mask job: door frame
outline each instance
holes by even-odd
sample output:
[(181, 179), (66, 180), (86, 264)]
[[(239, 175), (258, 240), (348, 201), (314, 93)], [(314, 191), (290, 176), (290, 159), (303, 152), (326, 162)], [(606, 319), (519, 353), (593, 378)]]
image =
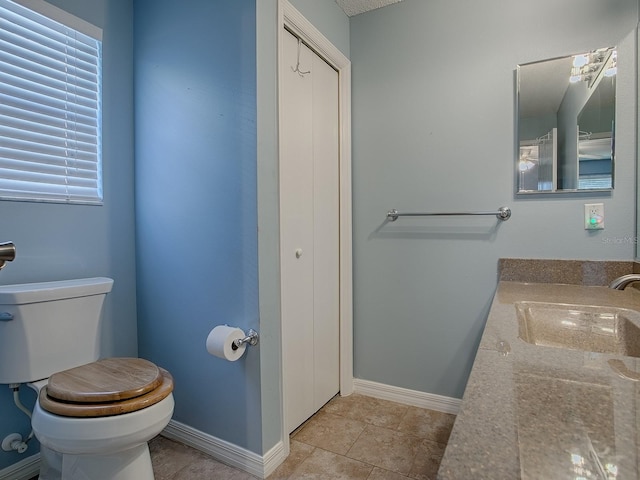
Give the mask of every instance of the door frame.
[[(282, 132), (280, 114), (281, 110), (282, 86), (279, 75), (281, 65), (283, 65), (283, 36), (285, 27), (299, 38), (338, 72), (339, 96), (339, 258), (339, 312), (340, 370), (339, 375), (340, 395), (345, 396), (353, 393), (353, 298), (352, 275), (352, 198), (351, 175), (351, 61), (343, 54), (287, 0), (278, 0), (278, 30), (277, 34), (278, 52), (278, 135), (280, 144)], [(289, 438), (285, 422), (286, 400), (284, 393), (284, 366), (281, 361), (282, 430), (286, 452), (289, 453)], [(283, 358), (284, 346), (282, 344), (281, 359)], [(281, 157), (278, 152), (278, 164)]]

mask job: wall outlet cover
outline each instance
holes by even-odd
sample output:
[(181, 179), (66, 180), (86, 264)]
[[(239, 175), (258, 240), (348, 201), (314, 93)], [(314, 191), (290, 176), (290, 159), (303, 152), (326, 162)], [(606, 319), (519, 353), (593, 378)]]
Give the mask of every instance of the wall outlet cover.
[(604, 221), (604, 203), (596, 203), (592, 204), (584, 204), (584, 228), (587, 230), (602, 230), (605, 228)]

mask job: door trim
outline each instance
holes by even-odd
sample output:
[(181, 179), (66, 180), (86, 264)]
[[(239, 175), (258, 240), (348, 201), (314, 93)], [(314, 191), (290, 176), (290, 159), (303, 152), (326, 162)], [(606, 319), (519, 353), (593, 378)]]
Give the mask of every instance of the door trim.
[[(351, 177), (351, 64), (349, 59), (345, 56), (287, 0), (278, 0), (278, 73), (283, 61), (283, 35), (285, 27), (297, 36), (338, 72), (339, 94), (339, 219), (339, 246), (340, 258), (339, 262), (340, 342), (340, 392), (342, 396), (350, 395), (353, 391), (353, 301), (352, 272), (352, 200)], [(289, 443), (285, 423), (285, 404), (284, 389), (281, 384), (282, 412), (282, 428), (287, 454)], [(281, 87), (281, 83), (278, 79), (278, 103), (280, 112)], [(282, 132), (280, 116), (278, 116), (278, 136)], [(281, 377), (284, 383), (284, 365), (282, 365)]]

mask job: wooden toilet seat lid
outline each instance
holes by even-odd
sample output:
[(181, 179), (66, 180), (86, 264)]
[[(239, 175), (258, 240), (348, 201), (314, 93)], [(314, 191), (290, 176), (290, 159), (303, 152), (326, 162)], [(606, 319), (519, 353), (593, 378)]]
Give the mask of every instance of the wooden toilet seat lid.
[(106, 358), (95, 362), (52, 374), (48, 381), (47, 388), (48, 396), (61, 401), (79, 403), (99, 403), (110, 402), (135, 398), (152, 391), (160, 386), (163, 380), (160, 368), (148, 360), (137, 358)]
[(58, 400), (48, 395), (48, 386), (43, 387), (40, 392), (38, 400), (42, 409), (51, 413), (62, 416), (71, 417), (99, 417), (119, 415), (138, 411), (156, 404), (170, 395), (173, 390), (173, 379), (169, 372), (159, 367), (161, 379), (160, 385), (156, 388), (148, 392), (137, 397), (122, 400), (102, 402), (84, 403), (67, 402)]

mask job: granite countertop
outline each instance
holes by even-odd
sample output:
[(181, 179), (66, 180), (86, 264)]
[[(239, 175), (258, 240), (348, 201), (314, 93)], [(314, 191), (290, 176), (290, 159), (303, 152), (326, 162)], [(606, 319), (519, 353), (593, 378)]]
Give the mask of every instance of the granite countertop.
[(634, 288), (619, 291), (600, 286), (524, 283), (501, 281), (498, 286), (455, 424), (438, 473), (439, 480), (492, 479), (586, 479), (640, 479), (640, 381), (640, 359), (618, 354), (598, 353), (530, 344), (520, 338), (516, 306), (518, 302), (540, 302), (617, 307), (640, 311), (640, 292)]

